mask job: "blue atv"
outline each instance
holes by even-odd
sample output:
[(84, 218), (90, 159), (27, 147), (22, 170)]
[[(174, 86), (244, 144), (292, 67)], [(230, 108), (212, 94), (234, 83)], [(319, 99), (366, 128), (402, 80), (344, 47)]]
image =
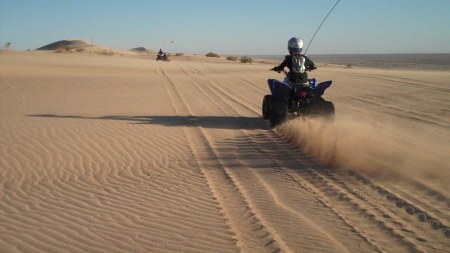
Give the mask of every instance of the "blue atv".
[[(292, 84), (288, 83), (287, 78), (283, 81), (279, 81), (274, 79), (268, 79), (268, 84), (272, 95), (265, 95), (263, 99), (262, 108), (262, 115), (265, 120), (269, 120), (271, 127), (275, 127), (288, 120), (298, 117), (322, 117), (328, 119), (334, 119), (335, 115), (335, 109), (333, 103), (322, 98), (322, 96), (327, 88), (331, 86), (332, 81), (326, 81), (317, 84), (316, 78), (308, 79), (309, 85), (299, 84)], [(287, 76), (287, 72), (283, 70), (284, 74)]]

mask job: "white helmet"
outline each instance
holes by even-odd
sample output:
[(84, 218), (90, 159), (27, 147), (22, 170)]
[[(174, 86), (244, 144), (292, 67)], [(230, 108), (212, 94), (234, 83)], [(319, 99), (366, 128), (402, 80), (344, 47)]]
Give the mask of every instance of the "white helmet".
[(301, 39), (294, 37), (288, 41), (288, 49), (290, 54), (298, 54), (302, 51), (303, 45), (303, 41)]

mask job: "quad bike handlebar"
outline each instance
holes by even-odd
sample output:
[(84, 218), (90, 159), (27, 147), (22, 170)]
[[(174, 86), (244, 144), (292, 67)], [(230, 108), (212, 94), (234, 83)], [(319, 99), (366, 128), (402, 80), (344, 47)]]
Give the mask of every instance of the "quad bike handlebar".
[[(283, 69), (284, 70), (277, 70), (275, 66), (274, 68), (270, 69), (271, 71), (275, 71), (279, 73), (284, 73), (287, 77), (288, 73), (287, 71)], [(317, 69), (317, 67), (309, 67), (311, 68), (307, 68), (306, 71), (312, 72), (310, 71)]]
[(287, 71), (283, 69), (284, 70), (280, 70), (276, 69), (276, 67), (273, 68), (269, 70), (272, 71), (274, 71), (280, 73), (284, 73), (287, 77), (288, 72)]

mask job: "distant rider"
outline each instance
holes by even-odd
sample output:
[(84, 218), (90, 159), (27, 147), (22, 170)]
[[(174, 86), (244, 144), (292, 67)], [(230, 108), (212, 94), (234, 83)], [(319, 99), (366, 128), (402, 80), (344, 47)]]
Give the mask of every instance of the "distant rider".
[(162, 60), (168, 60), (167, 54), (160, 49), (157, 56), (157, 59)]
[(278, 72), (283, 70), (286, 66), (289, 69), (288, 78), (289, 83), (294, 84), (301, 84), (308, 85), (308, 76), (306, 72), (308, 70), (312, 70), (316, 68), (313, 62), (305, 55), (300, 55), (303, 47), (303, 42), (300, 38), (292, 37), (288, 42), (288, 47), (289, 55), (286, 55), (284, 61), (278, 66), (271, 69)]

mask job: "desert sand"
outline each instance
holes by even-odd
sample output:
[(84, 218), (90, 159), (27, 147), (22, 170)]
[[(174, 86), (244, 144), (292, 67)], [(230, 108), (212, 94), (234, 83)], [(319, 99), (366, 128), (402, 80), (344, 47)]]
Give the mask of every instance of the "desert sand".
[(292, 121), (272, 130), (261, 117), (261, 100), (268, 91), (267, 78), (283, 78), (279, 74), (268, 71), (272, 64), (242, 64), (221, 59), (207, 59), (201, 56), (188, 56), (168, 62), (157, 62), (149, 56), (110, 56), (40, 52), (5, 52), (0, 58), (0, 252), (450, 252), (450, 72), (380, 70), (322, 65), (309, 75), (323, 81), (332, 79), (334, 83), (323, 98), (335, 102), (336, 114), (335, 122), (322, 122), (317, 119)]

